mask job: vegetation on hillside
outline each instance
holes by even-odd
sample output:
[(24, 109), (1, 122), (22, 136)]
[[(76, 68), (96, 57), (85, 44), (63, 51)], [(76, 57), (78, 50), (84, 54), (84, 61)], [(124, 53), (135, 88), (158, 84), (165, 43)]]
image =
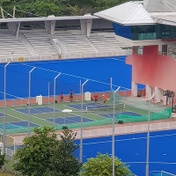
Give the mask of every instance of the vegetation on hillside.
[(27, 17), (44, 16), (53, 15), (57, 16), (70, 15), (83, 15), (87, 13), (91, 13), (92, 14), (99, 11), (118, 5), (125, 2), (127, 2), (130, 0), (29, 0), (0, 0), (0, 5), (4, 10), (4, 16), (7, 17), (11, 17), (13, 13), (13, 9), (15, 5), (16, 11), (16, 17)]

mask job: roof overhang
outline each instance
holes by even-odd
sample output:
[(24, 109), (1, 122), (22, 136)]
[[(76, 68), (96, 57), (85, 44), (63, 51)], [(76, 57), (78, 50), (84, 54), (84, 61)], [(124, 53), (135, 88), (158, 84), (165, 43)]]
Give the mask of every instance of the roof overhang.
[(155, 13), (151, 14), (152, 18), (156, 21), (157, 24), (162, 24), (167, 25), (176, 26), (176, 12), (171, 12), (173, 13), (161, 13), (163, 14), (159, 13)]
[(117, 35), (115, 36), (117, 40), (127, 45), (128, 46), (148, 46), (155, 45), (159, 45), (163, 43), (164, 43), (161, 39), (153, 40), (131, 40)]
[(143, 5), (143, 2), (139, 1), (132, 1), (134, 2), (129, 2), (113, 7), (106, 10), (95, 13), (94, 15), (116, 23), (118, 23), (125, 26), (146, 25), (154, 25), (156, 24), (155, 21), (151, 18), (150, 14), (146, 11)]
[(85, 15), (83, 16), (60, 16), (56, 17), (54, 16), (42, 17), (38, 17), (22, 18), (2, 18), (0, 19), (0, 23), (18, 22), (33, 22), (37, 21), (35, 22), (44, 21), (55, 21), (70, 20), (83, 20), (94, 19), (98, 19), (100, 18), (95, 16), (89, 15)]

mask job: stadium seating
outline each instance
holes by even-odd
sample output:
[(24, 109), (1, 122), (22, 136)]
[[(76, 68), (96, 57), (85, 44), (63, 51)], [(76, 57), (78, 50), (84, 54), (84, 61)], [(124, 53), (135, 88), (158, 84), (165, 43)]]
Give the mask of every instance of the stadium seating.
[(65, 57), (85, 57), (91, 56), (95, 57), (100, 56), (105, 56), (122, 55), (126, 55), (126, 50), (122, 49), (122, 47), (126, 46), (122, 44), (117, 41), (113, 32), (106, 33), (102, 33), (96, 32), (97, 33), (92, 33), (90, 37), (84, 36), (86, 35), (81, 34), (81, 30), (80, 32), (70, 31), (72, 30), (63, 32), (65, 31), (55, 33), (55, 37), (62, 46), (62, 56), (66, 55)]
[(92, 42), (99, 52), (104, 52), (106, 50), (114, 52), (118, 50), (122, 50), (121, 47), (123, 45), (118, 45), (120, 44), (115, 38), (115, 34), (111, 32), (112, 33), (97, 33), (91, 34), (90, 38), (88, 39)]
[(24, 58), (25, 61), (32, 60), (45, 60), (56, 59), (77, 58), (94, 57), (113, 56), (122, 55), (126, 55), (126, 51), (122, 48), (124, 45), (116, 40), (115, 36), (113, 32), (97, 32), (91, 33), (90, 38), (82, 34), (81, 30), (77, 30), (55, 31), (55, 34), (51, 35), (42, 29), (34, 30), (21, 30), (16, 38), (15, 34), (7, 30), (0, 30), (0, 61), (2, 62), (11, 60), (16, 61), (22, 61), (18, 58)]
[(12, 33), (8, 31), (0, 31), (0, 57), (1, 59), (5, 58), (5, 59), (7, 58), (12, 59), (14, 57), (20, 57), (31, 56), (30, 52), (28, 50), (24, 45), (21, 39), (16, 37), (15, 34)]
[(36, 30), (32, 30), (30, 31), (23, 31), (22, 33), (30, 45), (31, 45), (34, 50), (36, 55), (39, 56), (56, 54), (58, 53), (55, 47), (52, 45), (51, 40), (51, 35), (46, 32), (47, 31)]

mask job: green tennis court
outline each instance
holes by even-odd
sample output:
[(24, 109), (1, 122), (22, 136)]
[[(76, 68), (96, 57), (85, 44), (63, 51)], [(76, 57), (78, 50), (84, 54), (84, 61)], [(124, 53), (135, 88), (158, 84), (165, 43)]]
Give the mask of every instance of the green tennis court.
[[(143, 102), (138, 101), (131, 103), (129, 98), (124, 99), (120, 99), (114, 105), (111, 100), (108, 100), (105, 105), (101, 100), (97, 105), (92, 101), (84, 101), (66, 102), (49, 104), (37, 105), (36, 104), (29, 106), (18, 106), (6, 107), (6, 130), (8, 134), (13, 133), (25, 133), (29, 130), (33, 130), (34, 127), (39, 126), (46, 126), (53, 127), (57, 130), (62, 129), (65, 125), (70, 128), (80, 128), (81, 124), (81, 119), (83, 123), (83, 127), (97, 126), (102, 125), (112, 124), (112, 120), (114, 116), (115, 123), (117, 123), (121, 120), (125, 123), (130, 122), (134, 122), (147, 121), (148, 117), (148, 106), (147, 102)], [(151, 113), (151, 120), (156, 120), (160, 119), (169, 118), (171, 113), (171, 108), (167, 108), (164, 106), (152, 104)], [(0, 109), (0, 125), (2, 131), (3, 129), (3, 121), (5, 116), (3, 106)], [(142, 107), (138, 107), (137, 104), (143, 105)], [(64, 110), (70, 110), (68, 111), (62, 111)]]

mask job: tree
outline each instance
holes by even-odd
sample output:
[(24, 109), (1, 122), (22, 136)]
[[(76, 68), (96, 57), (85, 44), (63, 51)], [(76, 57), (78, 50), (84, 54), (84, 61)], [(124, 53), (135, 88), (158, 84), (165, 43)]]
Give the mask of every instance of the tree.
[[(74, 152), (75, 150), (78, 146), (74, 144), (74, 139), (76, 135), (71, 130), (65, 129), (63, 131), (63, 135), (60, 135), (61, 139), (59, 140), (58, 141), (57, 136), (53, 128), (45, 127), (41, 128), (35, 128), (34, 131), (34, 135), (25, 138), (23, 142), (24, 142), (23, 147), (17, 151), (16, 155), (15, 153), (15, 158), (17, 162), (13, 165), (15, 170), (20, 172), (24, 175), (33, 176), (40, 176), (38, 175), (45, 176), (68, 176), (66, 175), (74, 176), (78, 173), (81, 166), (77, 160), (74, 156)], [(71, 172), (73, 174), (68, 174)]]
[[(81, 176), (111, 176), (112, 174), (112, 158), (106, 154), (98, 154), (96, 158), (92, 158), (88, 159), (88, 161), (83, 165), (82, 170)], [(118, 176), (134, 176), (128, 168), (127, 166), (117, 158), (115, 158), (115, 175)]]
[(60, 135), (59, 146), (56, 146), (55, 150), (54, 148), (54, 154), (51, 158), (51, 163), (53, 163), (52, 168), (51, 170), (47, 172), (48, 176), (78, 176), (82, 165), (74, 155), (75, 151), (79, 146), (75, 144), (75, 142), (74, 141), (77, 134), (75, 133), (73, 133), (73, 131), (66, 128), (66, 129), (63, 130), (63, 134)]
[(6, 2), (10, 2), (10, 0), (0, 0), (0, 6), (4, 5), (2, 4)]
[[(31, 0), (33, 1), (25, 0), (0, 0), (0, 6), (2, 6), (4, 10), (8, 12), (10, 14), (12, 14), (12, 10), (15, 5), (16, 7), (16, 17), (20, 17), (39, 16), (44, 16), (53, 15), (57, 16), (70, 15), (83, 15), (87, 13), (94, 13), (114, 6), (122, 3), (130, 1), (131, 0), (73, 0)], [(7, 16), (9, 15), (5, 13), (6, 17)]]
[(35, 128), (34, 131), (34, 135), (25, 138), (23, 142), (24, 142), (22, 149), (19, 149), (15, 155), (15, 159), (18, 161), (14, 164), (14, 168), (16, 171), (20, 171), (23, 175), (34, 176), (44, 175), (44, 174), (51, 164), (48, 159), (53, 155), (52, 148), (58, 145), (58, 142), (56, 136), (53, 129), (48, 127), (44, 127), (42, 128)]

